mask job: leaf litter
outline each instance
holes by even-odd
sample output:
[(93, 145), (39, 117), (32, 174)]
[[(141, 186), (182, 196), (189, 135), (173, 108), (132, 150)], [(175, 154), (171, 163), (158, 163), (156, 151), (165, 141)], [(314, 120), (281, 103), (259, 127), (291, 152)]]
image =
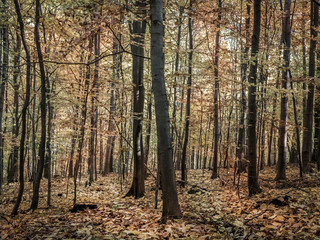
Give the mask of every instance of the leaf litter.
[(170, 220), (165, 224), (160, 223), (161, 213), (161, 198), (158, 209), (154, 209), (154, 192), (155, 184), (152, 175), (146, 180), (146, 195), (141, 199), (123, 198), (130, 185), (131, 175), (121, 185), (118, 174), (111, 174), (105, 177), (101, 177), (90, 186), (85, 187), (85, 178), (79, 186), (77, 203), (81, 204), (98, 205), (93, 209), (87, 208), (74, 213), (70, 212), (73, 202), (72, 182), (69, 180), (69, 193), (66, 194), (66, 179), (61, 177), (53, 179), (52, 190), (52, 207), (46, 208), (46, 181), (42, 180), (39, 209), (32, 213), (27, 211), (31, 203), (32, 191), (32, 183), (26, 183), (25, 191), (19, 215), (13, 217), (9, 215), (14, 204), (19, 185), (15, 183), (5, 186), (4, 193), (0, 198), (0, 239), (7, 239), (92, 239), (237, 239), (320, 239), (320, 174), (309, 175), (302, 180), (298, 179), (298, 167), (289, 165), (287, 170), (288, 180), (278, 183), (274, 181), (274, 168), (267, 168), (260, 172), (260, 183), (263, 190), (261, 194), (248, 198), (246, 173), (240, 177), (239, 186), (233, 183), (233, 169), (220, 169), (220, 179), (210, 180), (210, 170), (188, 170), (189, 183), (185, 189), (178, 187), (180, 205), (183, 212), (183, 218)]

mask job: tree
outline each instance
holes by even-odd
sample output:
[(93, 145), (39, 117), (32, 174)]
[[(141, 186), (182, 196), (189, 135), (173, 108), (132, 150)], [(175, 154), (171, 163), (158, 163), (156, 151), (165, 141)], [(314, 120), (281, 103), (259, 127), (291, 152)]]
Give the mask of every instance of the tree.
[(310, 23), (311, 33), (309, 55), (309, 77), (308, 92), (308, 96), (306, 106), (303, 117), (303, 128), (304, 126), (303, 137), (302, 154), (303, 172), (309, 172), (309, 164), (311, 160), (312, 152), (312, 144), (313, 124), (314, 102), (314, 81), (316, 65), (315, 62), (315, 57), (317, 42), (316, 37), (317, 39), (317, 29), (319, 22), (319, 6), (313, 1), (311, 1), (311, 14), (310, 12), (311, 19)]
[(193, 48), (193, 35), (192, 37), (193, 22), (191, 14), (192, 14), (192, 0), (190, 0), (189, 7), (188, 29), (189, 33), (189, 43), (188, 64), (188, 71), (187, 94), (186, 111), (185, 132), (185, 137), (182, 151), (181, 168), (181, 174), (182, 186), (185, 187), (187, 179), (186, 167), (187, 151), (189, 136), (190, 115), (191, 115), (190, 111), (191, 105), (191, 97), (192, 75), (192, 70)]
[(291, 0), (286, 0), (284, 5), (284, 9), (282, 21), (282, 44), (284, 49), (283, 52), (283, 59), (284, 61), (282, 75), (282, 88), (283, 92), (281, 96), (281, 108), (279, 128), (279, 141), (278, 145), (279, 149), (278, 152), (277, 173), (276, 180), (282, 180), (286, 179), (286, 172), (287, 150), (287, 132), (288, 110), (288, 90), (290, 78), (290, 57), (291, 37), (290, 14)]
[(27, 111), (29, 104), (30, 99), (31, 79), (31, 59), (29, 47), (26, 40), (25, 28), (20, 9), (20, 5), (18, 0), (14, 0), (14, 3), (19, 25), (21, 38), (25, 52), (26, 56), (26, 90), (24, 103), (22, 111), (22, 124), (20, 144), (20, 152), (19, 159), (20, 157), (19, 176), (19, 191), (17, 199), (12, 212), (12, 215), (16, 215), (22, 199), (24, 188), (24, 173), (25, 147), (25, 143), (27, 123)]
[(136, 198), (144, 197), (145, 187), (145, 182), (144, 184), (145, 176), (145, 172), (143, 148), (143, 138), (142, 134), (144, 102), (144, 85), (143, 81), (144, 75), (144, 38), (146, 27), (146, 4), (145, 0), (140, 1), (136, 1), (135, 4), (137, 8), (137, 13), (141, 20), (134, 20), (130, 28), (131, 35), (132, 41), (131, 48), (132, 54), (132, 68), (133, 90), (133, 140), (133, 147), (134, 167), (133, 180), (132, 185), (126, 196), (130, 196), (132, 195)]
[[(1, 51), (0, 58), (1, 58), (0, 63), (2, 63), (0, 73), (0, 128), (0, 172), (1, 170), (0, 177), (0, 195), (2, 190), (3, 176), (3, 168), (4, 148), (4, 144), (3, 117), (6, 87), (8, 79), (8, 74), (9, 52), (9, 46), (7, 16), (7, 2), (6, 0), (2, 0), (2, 6), (4, 10), (3, 12), (5, 17), (3, 25), (1, 28), (0, 41), (2, 41), (0, 53)], [(16, 162), (13, 167), (13, 173), (16, 173), (17, 166)]]
[(248, 103), (248, 127), (247, 131), (248, 139), (248, 159), (249, 163), (248, 170), (248, 183), (249, 195), (255, 195), (261, 191), (258, 181), (257, 168), (257, 153), (256, 138), (257, 140), (256, 132), (256, 128), (257, 110), (256, 101), (257, 67), (258, 63), (259, 43), (260, 33), (261, 11), (261, 0), (254, 0), (254, 18), (253, 31), (251, 43), (251, 58), (249, 80)]
[(220, 0), (218, 2), (219, 11), (218, 9), (218, 21), (216, 37), (215, 55), (214, 60), (214, 81), (215, 85), (214, 98), (214, 147), (213, 164), (213, 168), (211, 178), (214, 179), (218, 177), (218, 154), (219, 134), (219, 105), (218, 101), (219, 93), (219, 63), (220, 41), (220, 31), (221, 17), (221, 13), (222, 1)]
[(155, 106), (158, 143), (158, 149), (159, 163), (161, 176), (163, 205), (162, 216), (163, 221), (170, 217), (178, 218), (182, 217), (182, 215), (178, 201), (174, 168), (172, 157), (172, 145), (170, 135), (170, 124), (168, 106), (168, 102), (166, 92), (164, 74), (164, 65), (163, 38), (164, 34), (163, 15), (163, 4), (162, 0), (150, 0), (151, 38), (151, 61), (152, 83)]
[(34, 179), (33, 190), (33, 194), (31, 206), (31, 210), (35, 211), (38, 207), (39, 196), (39, 192), (40, 184), (43, 172), (44, 164), (45, 160), (46, 142), (46, 115), (47, 109), (46, 98), (47, 100), (46, 94), (47, 90), (46, 89), (46, 77), (43, 58), (42, 49), (41, 51), (40, 32), (39, 26), (40, 24), (40, 17), (41, 7), (40, 0), (36, 0), (35, 29), (34, 33), (35, 37), (35, 42), (37, 50), (38, 57), (40, 70), (41, 84), (41, 100), (40, 104), (41, 116), (41, 136), (39, 148), (39, 154), (40, 160), (39, 158), (38, 164), (37, 173)]

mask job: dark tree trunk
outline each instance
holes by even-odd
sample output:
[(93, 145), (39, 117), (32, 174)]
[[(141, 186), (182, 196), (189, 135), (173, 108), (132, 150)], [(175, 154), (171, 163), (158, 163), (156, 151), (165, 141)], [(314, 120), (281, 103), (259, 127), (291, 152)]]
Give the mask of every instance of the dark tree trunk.
[(178, 201), (176, 183), (173, 160), (172, 159), (172, 145), (170, 135), (170, 121), (168, 107), (168, 103), (165, 84), (164, 73), (164, 56), (163, 47), (164, 43), (163, 38), (164, 34), (163, 15), (163, 4), (162, 0), (150, 0), (151, 38), (151, 63), (152, 81), (154, 96), (158, 142), (158, 149), (159, 163), (161, 175), (163, 205), (162, 216), (163, 222), (168, 218), (180, 218), (182, 215)]
[(254, 0), (254, 22), (252, 39), (251, 46), (251, 61), (250, 68), (249, 81), (248, 106), (248, 131), (247, 129), (248, 137), (248, 159), (249, 163), (248, 172), (248, 187), (250, 196), (260, 192), (261, 190), (259, 186), (258, 180), (257, 169), (257, 161), (256, 130), (257, 109), (256, 102), (256, 94), (257, 72), (257, 67), (258, 61), (257, 57), (259, 50), (260, 27), (261, 17), (261, 0)]
[[(151, 94), (150, 97), (148, 99), (147, 116), (148, 114), (147, 125), (145, 140), (144, 157), (145, 166), (147, 167), (149, 153), (150, 145), (151, 132), (152, 120), (152, 99)], [(147, 168), (145, 168), (145, 178), (147, 175)]]
[[(73, 178), (74, 182), (74, 196), (73, 203), (75, 206), (77, 199), (77, 183), (78, 173), (81, 177), (82, 154), (83, 147), (84, 143), (85, 131), (85, 126), (87, 118), (87, 105), (89, 93), (89, 87), (91, 72), (90, 65), (86, 65), (86, 73), (83, 92), (83, 95), (81, 95), (81, 99), (82, 107), (81, 105), (80, 124), (80, 131), (78, 143), (77, 155), (77, 159), (74, 168), (74, 174)], [(89, 49), (88, 63), (91, 59), (92, 49)], [(92, 46), (92, 36), (89, 36), (89, 45)], [(79, 169), (80, 169), (80, 173), (79, 174)]]
[(98, 84), (99, 78), (99, 61), (97, 61), (98, 56), (99, 58), (100, 52), (100, 32), (94, 34), (94, 47), (95, 63), (94, 72), (91, 100), (91, 112), (90, 125), (89, 155), (88, 163), (89, 173), (89, 184), (90, 186), (94, 179), (94, 172), (96, 171), (95, 167), (96, 157), (96, 150), (95, 152), (97, 137), (96, 139), (97, 132), (98, 122), (97, 115), (98, 107), (97, 105), (98, 99), (99, 82)]
[(40, 182), (42, 177), (44, 164), (45, 160), (46, 142), (46, 103), (46, 78), (42, 52), (41, 48), (39, 24), (40, 24), (40, 0), (36, 0), (35, 33), (35, 40), (37, 51), (39, 61), (39, 65), (41, 77), (41, 100), (40, 104), (41, 116), (41, 136), (39, 150), (39, 158), (36, 177), (34, 178), (33, 187), (33, 195), (30, 209), (34, 211), (38, 208), (39, 194)]
[(284, 62), (282, 76), (282, 88), (283, 92), (281, 96), (281, 108), (279, 128), (278, 156), (277, 167), (277, 171), (276, 180), (282, 180), (286, 179), (286, 172), (287, 150), (287, 132), (288, 110), (288, 90), (290, 75), (290, 57), (291, 37), (290, 16), (291, 0), (285, 0), (284, 10), (283, 14), (282, 25), (282, 43), (284, 48), (283, 53), (283, 58)]
[[(8, 79), (8, 71), (9, 49), (8, 28), (8, 26), (6, 22), (1, 29), (2, 33), (2, 39), (0, 39), (0, 41), (2, 40), (3, 41), (2, 48), (2, 54), (0, 54), (0, 56), (2, 64), (1, 68), (0, 95), (0, 164), (1, 168), (0, 179), (0, 194), (1, 192), (3, 180), (3, 169), (4, 143), (3, 116), (5, 97), (6, 87)], [(6, 18), (8, 17), (6, 11), (7, 13), (7, 2), (6, 0), (2, 0), (2, 4), (4, 9), (5, 9), (5, 13), (1, 13)], [(17, 169), (17, 162), (13, 164), (13, 175), (16, 175)], [(8, 19), (4, 19), (5, 23)]]
[(218, 18), (216, 38), (215, 54), (214, 65), (214, 80), (215, 84), (214, 99), (214, 147), (213, 164), (213, 168), (211, 178), (214, 179), (218, 177), (218, 147), (220, 134), (219, 133), (219, 104), (218, 100), (219, 96), (219, 69), (218, 71), (219, 66), (220, 38), (220, 33), (221, 15), (222, 1), (218, 0), (218, 8), (219, 6), (218, 14)]
[(185, 133), (185, 137), (182, 150), (181, 167), (181, 173), (182, 187), (185, 187), (187, 179), (187, 169), (186, 165), (187, 159), (187, 150), (189, 138), (189, 131), (190, 119), (191, 111), (190, 113), (191, 103), (191, 97), (192, 75), (192, 69), (193, 47), (193, 38), (192, 34), (193, 24), (191, 16), (192, 12), (192, 0), (190, 0), (190, 5), (189, 7), (190, 11), (188, 19), (189, 42), (188, 66), (188, 71), (187, 92), (186, 113), (185, 127), (184, 131)]
[(145, 171), (143, 149), (143, 133), (142, 128), (143, 124), (144, 96), (144, 85), (143, 81), (144, 75), (144, 42), (146, 26), (146, 2), (144, 1), (136, 1), (136, 8), (138, 15), (143, 19), (140, 21), (134, 20), (130, 27), (131, 31), (133, 44), (131, 44), (131, 50), (134, 55), (132, 57), (132, 67), (133, 89), (133, 147), (134, 167), (133, 180), (132, 185), (126, 196), (134, 196), (136, 199), (144, 196), (145, 188), (145, 182), (144, 184), (145, 176)]
[(237, 163), (236, 166), (240, 172), (244, 171), (244, 165), (246, 164), (242, 164), (242, 161), (244, 153), (245, 139), (246, 139), (245, 134), (245, 125), (246, 113), (247, 105), (246, 92), (246, 88), (245, 84), (247, 80), (248, 57), (249, 49), (250, 24), (250, 12), (251, 8), (249, 4), (247, 4), (247, 15), (245, 25), (245, 35), (246, 40), (245, 47), (242, 46), (241, 69), (241, 104), (240, 123), (237, 147), (236, 155), (237, 159)]
[(116, 107), (116, 94), (115, 83), (120, 77), (120, 64), (121, 64), (120, 60), (120, 56), (116, 54), (119, 50), (120, 45), (119, 47), (120, 34), (117, 33), (115, 37), (114, 35), (113, 42), (113, 80), (111, 83), (110, 110), (109, 114), (110, 114), (109, 120), (108, 131), (110, 135), (108, 136), (106, 150), (105, 163), (104, 168), (103, 175), (113, 172), (113, 154), (116, 136), (115, 138), (115, 131), (116, 125), (115, 121)]
[(303, 134), (302, 157), (303, 167), (303, 172), (309, 172), (309, 164), (311, 160), (312, 152), (312, 142), (313, 124), (314, 102), (314, 87), (315, 67), (316, 69), (315, 62), (315, 56), (317, 41), (316, 39), (318, 35), (316, 29), (318, 27), (319, 13), (319, 6), (312, 1), (311, 4), (311, 37), (310, 41), (309, 64), (309, 72), (310, 82), (308, 85), (308, 96), (306, 105), (306, 109), (304, 113), (303, 120), (303, 125), (304, 129)]
[(29, 48), (26, 40), (24, 28), (24, 23), (22, 17), (18, 0), (14, 0), (15, 9), (18, 17), (18, 21), (20, 29), (20, 33), (23, 45), (26, 55), (26, 91), (24, 103), (21, 115), (22, 117), (22, 124), (20, 144), (20, 151), (19, 160), (20, 164), (19, 169), (19, 191), (17, 199), (12, 212), (12, 215), (16, 215), (21, 202), (24, 189), (24, 168), (25, 150), (24, 152), (25, 146), (25, 141), (27, 125), (27, 110), (29, 103), (30, 99), (31, 79), (31, 60)]
[[(177, 121), (176, 117), (177, 107), (177, 83), (178, 77), (177, 75), (179, 70), (180, 56), (180, 50), (181, 36), (182, 20), (182, 16), (184, 8), (181, 6), (179, 6), (179, 24), (178, 28), (177, 45), (177, 49), (175, 57), (175, 63), (174, 70), (175, 74), (174, 81), (174, 90), (173, 109), (172, 116), (173, 122), (171, 130), (171, 134), (172, 142), (174, 142), (176, 137), (177, 142), (178, 141), (177, 130)], [(179, 154), (174, 154), (182, 150), (179, 147), (179, 145), (178, 143), (176, 147), (174, 152), (173, 150), (174, 158), (177, 157), (176, 168), (180, 169), (181, 163)]]
[(8, 183), (12, 182), (16, 179), (17, 175), (17, 171), (14, 171), (16, 170), (18, 165), (19, 151), (18, 139), (19, 135), (19, 89), (20, 83), (18, 80), (19, 75), (20, 71), (20, 60), (21, 42), (20, 33), (17, 32), (16, 36), (16, 43), (14, 61), (13, 85), (14, 91), (14, 116), (12, 122), (13, 122), (12, 133), (13, 137), (12, 142), (12, 150), (9, 158), (11, 159), (10, 164), (8, 164), (8, 168), (9, 168), (7, 177)]

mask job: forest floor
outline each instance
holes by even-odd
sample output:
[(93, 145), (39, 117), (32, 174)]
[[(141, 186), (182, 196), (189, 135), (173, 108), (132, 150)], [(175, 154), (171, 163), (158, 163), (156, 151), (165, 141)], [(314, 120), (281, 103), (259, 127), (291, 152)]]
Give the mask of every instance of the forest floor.
[(210, 180), (210, 170), (188, 170), (189, 185), (184, 189), (178, 188), (181, 208), (183, 212), (183, 219), (168, 220), (166, 224), (160, 223), (161, 213), (161, 203), (160, 199), (158, 209), (154, 209), (155, 187), (153, 175), (146, 182), (146, 196), (138, 200), (123, 197), (131, 182), (130, 176), (121, 184), (119, 175), (113, 174), (106, 177), (99, 176), (97, 181), (87, 188), (83, 182), (78, 188), (78, 203), (97, 204), (97, 209), (88, 209), (74, 213), (70, 212), (73, 204), (73, 183), (69, 180), (69, 195), (66, 194), (66, 179), (59, 177), (53, 179), (52, 188), (52, 207), (46, 208), (46, 180), (42, 181), (39, 209), (34, 212), (27, 211), (31, 204), (32, 190), (32, 183), (26, 183), (25, 191), (19, 215), (13, 217), (9, 216), (17, 195), (18, 187), (17, 183), (4, 186), (4, 193), (0, 198), (0, 239), (92, 239), (239, 239), (320, 239), (320, 174), (307, 175), (302, 181), (299, 177), (298, 167), (289, 165), (287, 169), (288, 180), (280, 183), (274, 181), (274, 168), (267, 168), (260, 172), (260, 184), (263, 191), (255, 196), (248, 198), (246, 174), (242, 174), (239, 185), (233, 185), (233, 169), (221, 169), (220, 173), (221, 179)]

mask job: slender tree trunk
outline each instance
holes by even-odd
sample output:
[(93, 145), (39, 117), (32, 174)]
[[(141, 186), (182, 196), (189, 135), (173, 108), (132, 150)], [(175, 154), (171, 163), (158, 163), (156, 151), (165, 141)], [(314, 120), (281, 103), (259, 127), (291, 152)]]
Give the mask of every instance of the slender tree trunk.
[(290, 57), (291, 37), (290, 16), (291, 0), (285, 0), (284, 10), (283, 14), (282, 25), (282, 43), (284, 47), (283, 54), (283, 58), (284, 62), (282, 76), (282, 88), (283, 92), (281, 98), (281, 108), (279, 128), (278, 158), (277, 167), (277, 173), (276, 180), (282, 180), (286, 179), (286, 172), (287, 150), (287, 132), (288, 110), (288, 90), (290, 75)]
[(37, 51), (39, 61), (39, 65), (41, 77), (41, 100), (40, 104), (41, 114), (41, 136), (39, 150), (39, 159), (38, 163), (37, 174), (34, 180), (33, 189), (33, 195), (30, 209), (34, 211), (38, 208), (39, 194), (40, 183), (42, 176), (45, 159), (46, 143), (46, 113), (47, 109), (46, 102), (46, 78), (42, 52), (41, 48), (40, 37), (40, 31), (39, 27), (40, 21), (40, 10), (41, 6), (40, 4), (40, 0), (36, 0), (35, 33), (35, 40)]
[[(144, 157), (145, 166), (146, 165), (147, 167), (149, 153), (150, 147), (151, 132), (152, 120), (152, 98), (150, 94), (150, 97), (148, 99), (147, 116), (148, 114), (147, 125), (145, 140)], [(147, 175), (147, 170), (145, 167), (145, 178)]]
[(32, 174), (30, 180), (32, 180), (33, 181), (36, 175), (36, 160), (37, 162), (36, 153), (36, 134), (37, 130), (36, 117), (36, 76), (35, 71), (36, 73), (36, 66), (34, 62), (33, 64), (33, 73), (34, 71), (33, 78), (33, 93), (34, 91), (33, 97), (32, 116)]
[[(177, 40), (177, 49), (175, 57), (175, 66), (174, 70), (175, 74), (174, 81), (174, 92), (173, 109), (172, 116), (173, 122), (171, 130), (171, 133), (172, 141), (173, 143), (175, 138), (177, 139), (178, 137), (176, 133), (177, 133), (177, 121), (176, 117), (177, 107), (177, 84), (179, 67), (180, 59), (180, 52), (181, 36), (182, 20), (182, 16), (184, 8), (181, 6), (179, 6), (179, 22)], [(177, 160), (176, 165), (176, 166), (179, 170), (181, 165), (180, 161), (179, 156), (174, 153), (181, 151), (178, 144), (175, 149), (173, 153)]]
[(9, 169), (7, 178), (8, 182), (12, 182), (16, 179), (17, 173), (18, 172), (14, 169), (17, 169), (19, 156), (19, 147), (18, 143), (19, 131), (19, 88), (20, 84), (18, 81), (18, 79), (20, 71), (20, 61), (21, 41), (20, 34), (21, 33), (17, 32), (16, 36), (16, 46), (14, 50), (15, 54), (14, 59), (14, 69), (13, 78), (14, 100), (14, 116), (12, 120), (13, 124), (12, 129), (12, 136), (13, 134), (12, 143), (12, 148), (9, 159), (11, 159), (10, 163), (8, 163), (8, 167)]
[(193, 48), (193, 38), (192, 34), (193, 24), (191, 16), (192, 12), (192, 0), (190, 0), (190, 4), (189, 8), (190, 10), (190, 14), (188, 20), (189, 42), (188, 66), (188, 72), (187, 93), (186, 112), (185, 131), (184, 129), (185, 135), (185, 137), (183, 145), (181, 163), (181, 173), (182, 187), (185, 187), (187, 179), (187, 169), (186, 165), (187, 159), (187, 151), (189, 136), (190, 115), (191, 115), (190, 109), (191, 107), (191, 97), (192, 75), (192, 70)]
[(24, 188), (24, 162), (25, 156), (24, 152), (25, 146), (25, 140), (27, 125), (27, 110), (29, 103), (30, 99), (31, 79), (31, 60), (29, 48), (27, 44), (24, 27), (24, 23), (22, 17), (18, 0), (14, 0), (15, 9), (18, 17), (18, 21), (20, 29), (21, 38), (26, 55), (26, 91), (24, 103), (22, 111), (22, 124), (20, 144), (20, 152), (19, 159), (20, 157), (19, 176), (19, 191), (17, 199), (12, 212), (12, 215), (16, 215), (22, 199)]
[(318, 27), (319, 13), (319, 6), (312, 1), (311, 4), (311, 38), (310, 42), (309, 63), (309, 74), (310, 82), (308, 85), (308, 97), (306, 105), (306, 109), (304, 113), (303, 120), (303, 125), (304, 129), (303, 134), (302, 157), (303, 167), (303, 172), (309, 172), (309, 164), (311, 160), (312, 152), (312, 146), (313, 146), (312, 142), (313, 124), (314, 102), (314, 90), (315, 64), (315, 55), (317, 42), (316, 37), (317, 39), (317, 33), (316, 28)]
[[(97, 113), (98, 109), (97, 104), (98, 93), (99, 87), (98, 88), (99, 74), (99, 61), (96, 61), (94, 69), (94, 74), (92, 87), (91, 104), (92, 104), (91, 109), (91, 117), (90, 121), (91, 129), (90, 127), (89, 154), (88, 164), (89, 170), (89, 184), (90, 186), (94, 179), (94, 175), (95, 163), (96, 155), (95, 148), (97, 139), (96, 137), (98, 124), (97, 123), (98, 119), (97, 118)], [(100, 52), (100, 32), (94, 34), (94, 51), (95, 59), (99, 58)]]
[(254, 0), (254, 22), (252, 39), (251, 48), (251, 60), (250, 69), (249, 82), (248, 107), (248, 131), (247, 129), (248, 137), (248, 158), (249, 162), (248, 173), (248, 187), (250, 196), (260, 192), (261, 190), (259, 186), (258, 180), (257, 169), (257, 157), (256, 134), (256, 121), (257, 117), (256, 94), (257, 72), (257, 68), (258, 60), (257, 58), (259, 50), (260, 27), (261, 19), (261, 0)]
[(163, 44), (164, 46), (163, 38), (164, 34), (163, 15), (163, 4), (162, 0), (150, 0), (151, 28), (151, 60), (152, 82), (154, 95), (157, 131), (158, 139), (159, 163), (161, 176), (163, 205), (162, 216), (163, 221), (165, 222), (167, 218), (180, 218), (182, 215), (178, 201), (178, 200), (173, 160), (172, 159), (172, 145), (170, 135), (170, 122), (164, 75), (164, 59)]
[[(82, 153), (84, 142), (85, 130), (85, 126), (87, 118), (87, 105), (89, 94), (89, 85), (91, 73), (90, 65), (86, 65), (86, 74), (85, 78), (83, 96), (81, 96), (81, 102), (82, 102), (80, 118), (80, 132), (79, 136), (77, 154), (77, 158), (74, 169), (74, 178), (73, 176), (74, 184), (74, 196), (73, 203), (75, 206), (77, 199), (77, 183), (78, 173), (81, 179), (82, 159)], [(89, 54), (88, 61), (89, 63), (91, 59), (92, 49), (89, 49)], [(90, 36), (89, 39), (89, 45), (92, 45), (92, 36)], [(80, 169), (80, 173), (79, 173), (79, 169)]]
[(110, 134), (110, 136), (108, 136), (106, 150), (105, 163), (104, 168), (103, 175), (105, 175), (111, 172), (113, 172), (113, 154), (116, 136), (115, 138), (115, 131), (116, 125), (115, 121), (116, 107), (116, 92), (115, 85), (116, 81), (120, 78), (120, 68), (121, 60), (120, 56), (116, 54), (119, 50), (119, 47), (120, 33), (115, 33), (116, 35), (113, 39), (113, 54), (114, 52), (113, 59), (113, 80), (111, 83), (110, 109), (110, 113), (109, 111), (110, 116), (109, 120), (108, 131)]
[(241, 104), (240, 123), (238, 141), (238, 145), (236, 153), (237, 159), (237, 167), (239, 172), (245, 171), (244, 170), (244, 165), (246, 164), (242, 164), (242, 161), (244, 152), (245, 138), (246, 140), (245, 131), (245, 130), (246, 108), (247, 110), (246, 88), (245, 83), (247, 79), (248, 57), (249, 50), (250, 22), (250, 14), (251, 8), (249, 4), (247, 4), (247, 14), (245, 26), (246, 35), (246, 42), (245, 47), (242, 47), (241, 66)]
[[(3, 123), (3, 116), (4, 106), (6, 87), (8, 79), (8, 69), (9, 53), (9, 49), (8, 28), (7, 24), (8, 23), (4, 23), (2, 29), (2, 39), (0, 39), (0, 41), (2, 40), (3, 41), (2, 48), (2, 55), (0, 55), (0, 58), (2, 58), (2, 63), (0, 87), (0, 164), (1, 168), (0, 179), (0, 195), (1, 193), (2, 186), (3, 180), (3, 167), (4, 145), (4, 139), (3, 134), (4, 136)], [(7, 18), (7, 2), (6, 0), (2, 0), (2, 4), (5, 11), (4, 12), (0, 14), (4, 14), (5, 18)], [(17, 172), (17, 163), (14, 163), (14, 167), (13, 169), (14, 173)], [(4, 19), (5, 22), (8, 20)]]
[(219, 65), (220, 43), (220, 32), (221, 16), (222, 0), (218, 0), (218, 8), (219, 6), (218, 14), (218, 18), (216, 38), (215, 54), (214, 65), (214, 75), (215, 81), (214, 79), (215, 84), (214, 99), (214, 147), (213, 164), (213, 168), (211, 178), (214, 179), (218, 177), (218, 154), (219, 132), (219, 104), (218, 100), (219, 94)]

